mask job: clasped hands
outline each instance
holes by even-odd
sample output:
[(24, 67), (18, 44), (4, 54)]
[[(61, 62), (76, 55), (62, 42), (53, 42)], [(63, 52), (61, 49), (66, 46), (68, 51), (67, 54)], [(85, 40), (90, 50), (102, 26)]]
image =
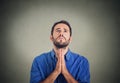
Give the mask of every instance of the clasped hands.
[(62, 73), (64, 75), (67, 71), (65, 60), (64, 58), (65, 54), (64, 50), (62, 49), (58, 49), (60, 50), (57, 50), (56, 54), (57, 58), (57, 62), (55, 70), (56, 70), (58, 74)]

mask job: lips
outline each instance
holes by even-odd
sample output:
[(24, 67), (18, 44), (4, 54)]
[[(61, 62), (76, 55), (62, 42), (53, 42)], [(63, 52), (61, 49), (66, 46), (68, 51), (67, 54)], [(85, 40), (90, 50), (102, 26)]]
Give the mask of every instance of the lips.
[(58, 37), (59, 40), (63, 40), (64, 39), (65, 41), (65, 37), (63, 36)]
[(59, 39), (64, 39), (64, 37), (59, 37)]
[(58, 36), (57, 39), (60, 40), (66, 40), (64, 36)]

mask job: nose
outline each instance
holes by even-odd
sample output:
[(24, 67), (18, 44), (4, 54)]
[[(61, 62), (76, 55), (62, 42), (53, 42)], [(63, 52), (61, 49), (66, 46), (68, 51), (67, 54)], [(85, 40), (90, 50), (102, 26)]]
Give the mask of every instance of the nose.
[(63, 36), (63, 31), (61, 31), (60, 34), (60, 36)]

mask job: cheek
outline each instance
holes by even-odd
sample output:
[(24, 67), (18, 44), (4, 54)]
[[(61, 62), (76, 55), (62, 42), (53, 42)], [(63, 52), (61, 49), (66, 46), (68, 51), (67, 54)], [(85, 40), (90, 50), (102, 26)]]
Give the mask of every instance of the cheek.
[(54, 37), (55, 39), (56, 35), (54, 32), (52, 36), (53, 37)]
[(53, 35), (55, 37), (59, 35), (57, 32), (54, 32)]
[(56, 39), (57, 37), (58, 36), (53, 34), (52, 39)]
[(68, 39), (70, 38), (70, 35), (68, 34), (63, 35)]

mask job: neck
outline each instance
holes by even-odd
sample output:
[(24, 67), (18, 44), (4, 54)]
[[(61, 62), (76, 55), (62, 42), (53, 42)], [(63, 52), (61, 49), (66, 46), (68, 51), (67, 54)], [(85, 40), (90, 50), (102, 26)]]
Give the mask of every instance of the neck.
[(68, 50), (68, 46), (64, 48), (58, 48), (54, 46), (54, 50), (56, 54), (59, 50), (62, 50), (64, 55), (66, 54)]

